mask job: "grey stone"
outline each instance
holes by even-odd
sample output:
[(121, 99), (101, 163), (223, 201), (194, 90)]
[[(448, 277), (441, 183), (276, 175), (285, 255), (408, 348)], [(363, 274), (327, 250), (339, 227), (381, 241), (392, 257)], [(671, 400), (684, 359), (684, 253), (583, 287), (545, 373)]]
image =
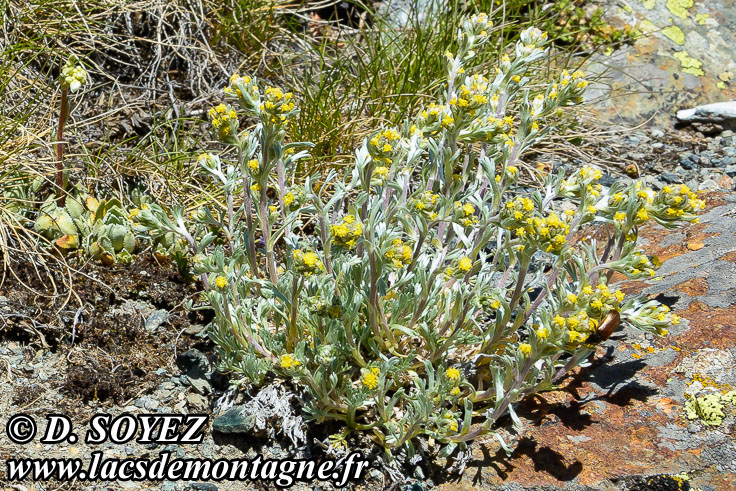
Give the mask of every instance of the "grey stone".
[(397, 28), (402, 28), (426, 25), (427, 22), (432, 22), (440, 15), (447, 11), (448, 7), (448, 3), (443, 0), (387, 0), (377, 5), (377, 15), (389, 24)]
[(697, 122), (725, 124), (736, 124), (736, 101), (728, 101), (698, 106), (694, 108), (677, 111), (677, 121), (690, 123)]
[(196, 393), (204, 395), (209, 394), (210, 390), (211, 390), (209, 382), (207, 379), (198, 377), (192, 377), (187, 375), (186, 377), (188, 381), (192, 388)]
[(714, 191), (719, 190), (721, 189), (719, 185), (715, 180), (711, 179), (707, 179), (702, 183), (698, 186), (698, 190), (703, 191)]
[(203, 377), (206, 373), (210, 371), (210, 363), (206, 356), (200, 351), (195, 349), (191, 349), (184, 353), (178, 355), (176, 360), (177, 366), (181, 369), (182, 373), (191, 377)]
[(249, 410), (243, 406), (234, 406), (218, 417), (213, 421), (212, 430), (222, 433), (247, 433), (251, 431), (255, 428), (256, 420), (256, 415), (247, 411)]
[(662, 181), (667, 183), (670, 184), (676, 184), (681, 182), (682, 178), (676, 174), (667, 172), (660, 174), (659, 177)]
[(698, 164), (700, 160), (698, 156), (692, 153), (688, 153), (680, 157), (680, 166), (688, 170), (694, 169), (697, 164)]
[(149, 331), (156, 331), (163, 323), (167, 321), (168, 313), (166, 310), (161, 309), (155, 311), (149, 315), (145, 322), (145, 329)]
[(191, 408), (202, 409), (206, 407), (207, 403), (206, 399), (197, 393), (192, 392), (192, 393), (187, 394), (186, 399)]
[(186, 491), (216, 491), (219, 489), (216, 485), (209, 483), (190, 483), (183, 489)]

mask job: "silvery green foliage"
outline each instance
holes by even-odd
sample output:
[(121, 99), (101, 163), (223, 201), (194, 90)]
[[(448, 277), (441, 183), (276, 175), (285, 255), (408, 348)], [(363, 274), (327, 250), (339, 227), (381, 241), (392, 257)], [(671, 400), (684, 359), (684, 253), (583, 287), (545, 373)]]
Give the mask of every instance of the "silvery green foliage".
[[(307, 158), (306, 143), (286, 143), (286, 130), (295, 108), (292, 95), (272, 86), (262, 89), (253, 77), (234, 75), (225, 91), (229, 102), (209, 111), (218, 138), (235, 147), (237, 158), (233, 162), (211, 153), (200, 155), (199, 164), (222, 190), (222, 197), (185, 220), (181, 210), (152, 206), (141, 212), (140, 222), (157, 234), (176, 233), (190, 245), (195, 271), (207, 285), (205, 307), (215, 311), (211, 334), (219, 348), (223, 367), (241, 381), (260, 385), (269, 372), (290, 380), (311, 395), (304, 410), (316, 422), (342, 421), (346, 432), (329, 438), (333, 445), (343, 446), (347, 432), (361, 431), (388, 450), (407, 446), (411, 455), (416, 437), (429, 437), (444, 444), (443, 455), (492, 430), (495, 422), (507, 411), (515, 422), (514, 402), (553, 385), (560, 376), (584, 360), (621, 323), (661, 334), (678, 319), (657, 303), (629, 297), (608, 284), (614, 271), (633, 278), (653, 275), (658, 263), (635, 247), (638, 227), (651, 218), (669, 227), (692, 220), (703, 204), (684, 185), (656, 192), (636, 184), (605, 189), (597, 183), (602, 171), (586, 166), (569, 175), (547, 175), (541, 191), (518, 187), (521, 154), (552, 131), (557, 113), (580, 101), (586, 83), (581, 72), (563, 72), (545, 87), (527, 86), (532, 70), (548, 55), (544, 33), (531, 27), (490, 77), (472, 72), (474, 53), (486, 43), (492, 25), (484, 14), (469, 18), (458, 34), (458, 51), (447, 55), (448, 82), (441, 97), (400, 128), (381, 128), (361, 143), (350, 166), (300, 178), (295, 171), (297, 161)], [(578, 232), (595, 226), (609, 232), (606, 244), (577, 240)], [(252, 132), (240, 131), (239, 109), (258, 120)], [(532, 266), (543, 261), (550, 265), (547, 269)], [(564, 201), (576, 206), (562, 210)]]

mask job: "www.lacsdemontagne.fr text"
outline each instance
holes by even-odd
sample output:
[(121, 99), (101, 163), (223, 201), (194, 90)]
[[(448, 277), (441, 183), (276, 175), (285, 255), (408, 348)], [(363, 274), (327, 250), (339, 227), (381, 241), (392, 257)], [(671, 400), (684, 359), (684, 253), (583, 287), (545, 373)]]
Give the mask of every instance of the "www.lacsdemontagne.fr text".
[(342, 459), (321, 461), (302, 459), (264, 459), (259, 455), (252, 459), (199, 459), (171, 458), (171, 451), (162, 451), (156, 459), (113, 458), (105, 459), (101, 451), (94, 451), (86, 468), (83, 460), (78, 458), (60, 459), (11, 459), (6, 462), (7, 478), (12, 481), (32, 480), (37, 481), (143, 481), (258, 481), (269, 482), (278, 487), (289, 487), (296, 482), (331, 481), (338, 486), (343, 486), (349, 481), (359, 481), (370, 463), (356, 451)]

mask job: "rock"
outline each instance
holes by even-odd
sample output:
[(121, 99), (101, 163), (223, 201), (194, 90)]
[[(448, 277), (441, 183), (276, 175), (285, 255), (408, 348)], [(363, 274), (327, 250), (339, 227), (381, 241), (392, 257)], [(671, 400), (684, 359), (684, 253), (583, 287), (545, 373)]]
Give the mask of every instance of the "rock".
[(192, 388), (196, 393), (204, 395), (208, 394), (210, 391), (210, 386), (209, 381), (205, 378), (196, 377), (192, 377), (187, 375), (187, 379)]
[(162, 309), (155, 311), (149, 315), (145, 322), (145, 329), (149, 331), (156, 331), (163, 323), (167, 321), (168, 311)]
[(195, 393), (189, 393), (186, 397), (187, 402), (191, 409), (202, 409), (206, 408), (207, 404), (207, 400), (199, 394)]
[(210, 363), (206, 356), (201, 351), (194, 349), (188, 351), (177, 356), (176, 362), (182, 373), (191, 377), (198, 378), (204, 377), (206, 373), (210, 371)]
[(206, 326), (199, 324), (195, 324), (185, 328), (184, 333), (191, 336), (198, 337), (202, 338), (207, 336)]
[(141, 408), (152, 411), (157, 409), (160, 404), (158, 400), (150, 396), (143, 396), (139, 398), (134, 402), (136, 407)]
[(660, 180), (666, 183), (671, 184), (677, 184), (681, 182), (682, 181), (682, 177), (677, 175), (677, 174), (666, 172), (665, 172), (660, 175), (659, 176)]
[(184, 489), (184, 491), (216, 491), (219, 489), (216, 485), (209, 483), (189, 483)]
[(428, 22), (434, 22), (437, 17), (445, 12), (448, 7), (447, 2), (440, 0), (387, 0), (377, 5), (377, 15), (382, 18), (389, 24), (397, 28), (413, 27), (415, 25), (424, 25)]
[(696, 165), (700, 162), (700, 157), (696, 154), (690, 152), (686, 152), (680, 159), (680, 166), (685, 169), (690, 170), (694, 169)]
[(618, 178), (615, 177), (608, 173), (604, 173), (600, 179), (599, 182), (602, 186), (609, 187), (609, 188), (616, 182)]
[(249, 433), (254, 429), (256, 421), (256, 415), (249, 412), (247, 407), (241, 406), (234, 406), (218, 417), (213, 421), (212, 430), (222, 433)]
[(699, 157), (700, 165), (706, 167), (711, 167), (716, 166), (713, 164), (714, 152), (709, 150), (702, 151)]
[(665, 136), (665, 132), (661, 129), (656, 127), (650, 129), (650, 133), (652, 137), (657, 138), (661, 138)]
[(699, 185), (698, 188), (699, 191), (713, 191), (720, 190), (720, 186), (719, 185), (715, 180), (711, 179), (707, 179)]
[(736, 127), (736, 101), (728, 101), (698, 106), (691, 109), (681, 110), (677, 112), (677, 117), (678, 121), (686, 123), (706, 123), (723, 125), (729, 127)]
[(719, 178), (718, 178), (717, 182), (720, 187), (724, 189), (729, 190), (733, 189), (733, 178), (727, 175), (724, 175)]

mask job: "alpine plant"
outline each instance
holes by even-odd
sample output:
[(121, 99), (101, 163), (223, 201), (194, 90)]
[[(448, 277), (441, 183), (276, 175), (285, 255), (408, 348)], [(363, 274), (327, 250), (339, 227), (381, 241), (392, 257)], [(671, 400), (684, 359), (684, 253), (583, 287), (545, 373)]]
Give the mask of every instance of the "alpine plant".
[[(548, 124), (560, 110), (580, 102), (587, 83), (581, 71), (564, 71), (544, 86), (530, 86), (531, 73), (548, 55), (545, 33), (530, 27), (492, 73), (473, 73), (473, 58), (488, 40), (492, 27), (487, 15), (470, 16), (458, 32), (456, 53), (446, 52), (447, 82), (439, 98), (401, 127), (380, 127), (357, 147), (352, 166), (298, 178), (296, 164), (307, 157), (311, 143), (287, 143), (287, 130), (296, 110), (293, 94), (235, 73), (224, 91), (226, 101), (209, 112), (218, 140), (234, 148), (232, 161), (214, 153), (202, 153), (197, 162), (221, 189), (224, 199), (203, 207), (185, 222), (183, 209), (151, 206), (139, 213), (140, 223), (161, 233), (177, 233), (190, 245), (194, 271), (206, 285), (206, 301), (200, 307), (215, 310), (210, 334), (218, 347), (223, 366), (238, 383), (259, 385), (274, 374), (306, 392), (304, 411), (316, 422), (340, 421), (345, 431), (329, 439), (341, 443), (349, 432), (363, 432), (388, 452), (408, 448), (421, 436), (442, 443), (444, 456), (483, 434), (494, 433), (494, 423), (507, 412), (518, 425), (513, 404), (548, 387), (585, 359), (622, 324), (661, 335), (679, 319), (656, 301), (628, 297), (611, 283), (614, 272), (631, 279), (654, 276), (658, 262), (636, 246), (639, 227), (650, 220), (669, 228), (694, 220), (704, 204), (685, 186), (672, 186), (656, 192), (637, 182), (602, 187), (600, 170), (590, 167), (547, 175), (541, 191), (520, 186), (520, 156), (554, 129)], [(258, 121), (251, 131), (241, 129), (242, 113)], [(582, 238), (601, 228), (606, 242)]]

